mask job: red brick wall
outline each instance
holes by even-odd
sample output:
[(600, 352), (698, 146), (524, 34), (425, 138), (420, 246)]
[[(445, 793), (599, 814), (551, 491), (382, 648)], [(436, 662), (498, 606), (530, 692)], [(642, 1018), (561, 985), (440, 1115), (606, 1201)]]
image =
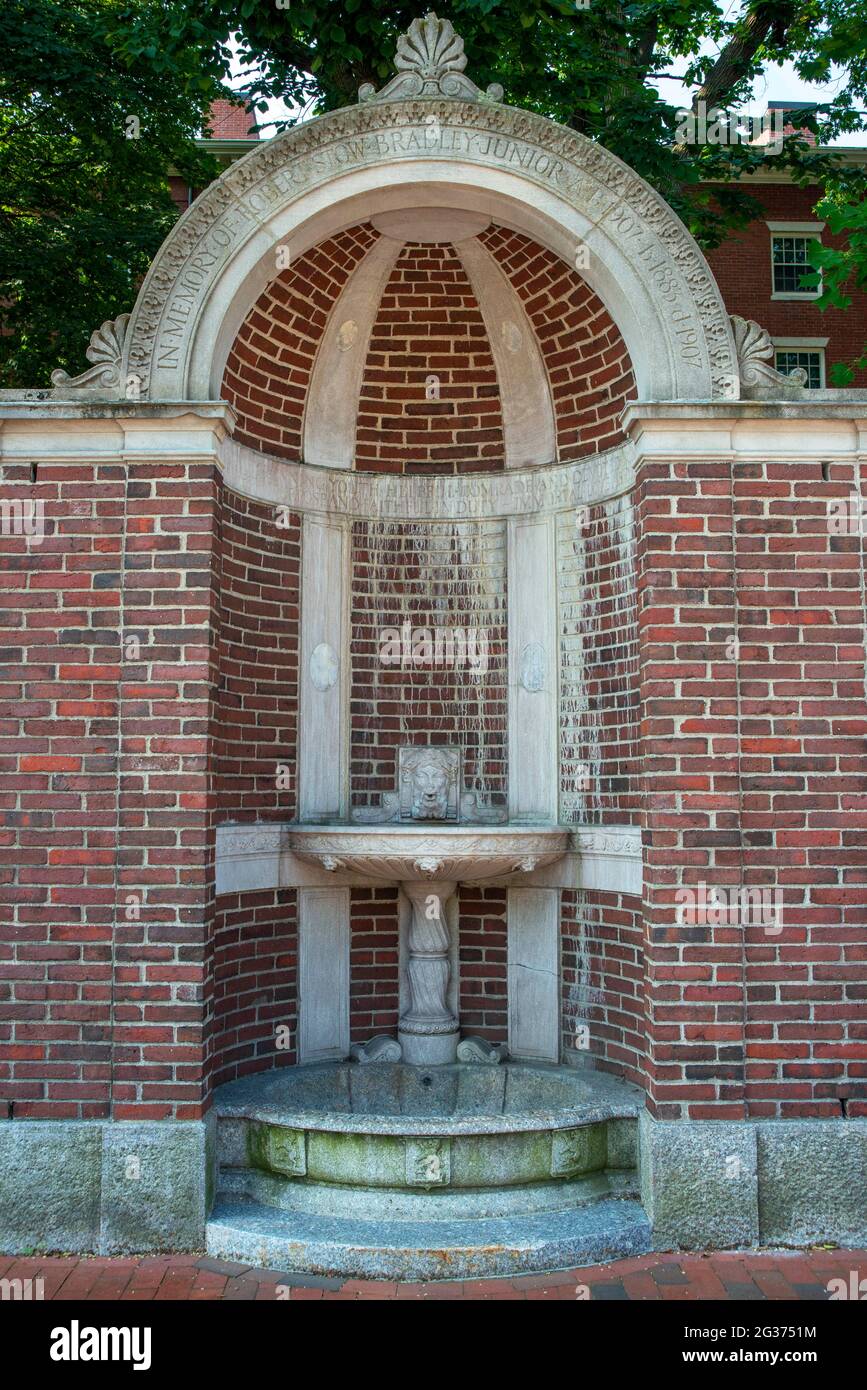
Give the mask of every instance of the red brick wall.
[[(846, 310), (832, 308), (823, 312), (811, 301), (804, 302), (772, 300), (771, 234), (764, 220), (779, 221), (813, 222), (818, 221), (814, 209), (821, 193), (817, 187), (800, 188), (783, 185), (757, 185), (749, 190), (765, 211), (741, 233), (731, 236), (718, 248), (708, 253), (708, 259), (729, 312), (756, 320), (775, 337), (829, 337), (825, 360), (830, 382), (830, 367), (834, 362), (854, 360), (862, 355), (867, 337), (867, 290), (852, 291), (852, 306)], [(841, 239), (833, 237), (826, 227), (821, 238), (826, 245), (841, 246)], [(856, 374), (854, 386), (867, 387), (867, 370)]]
[(350, 959), (350, 1029), (352, 1042), (365, 1042), (378, 1034), (396, 1034), (399, 1006), (399, 932), (397, 887), (382, 886), (351, 889), (350, 922), (351, 936)]
[[(501, 470), (504, 466), (504, 439), (498, 379), (484, 321), (458, 253), (452, 245), (405, 245), (384, 289), (372, 331), (360, 395), (356, 433), (356, 466), (363, 471), (445, 473)], [(222, 392), (239, 414), (235, 437), (254, 448), (294, 460), (301, 458), (304, 405), (316, 351), (338, 294), (378, 234), (366, 223), (330, 239), (278, 274), (246, 317), (226, 364)], [(635, 384), (624, 341), (603, 305), (578, 273), (529, 238), (494, 225), (480, 237), (516, 287), (537, 335), (554, 398), (559, 456), (567, 460), (595, 453), (623, 442), (617, 419), (625, 401), (635, 396)], [(426, 383), (429, 376), (437, 377), (438, 398), (427, 399)]]
[(506, 889), (465, 885), (459, 889), (459, 933), (460, 979), (459, 1008), (461, 1026), (464, 1032), (483, 1037), (492, 1043), (506, 1043), (508, 1036), (507, 996), (507, 946)]
[(213, 936), (213, 1022), (209, 1044), (209, 1085), (216, 1086), (252, 1072), (297, 1063), (297, 889), (226, 894), (218, 897)]
[(222, 496), (219, 604), (219, 680), (213, 736), (214, 788), (218, 819), (293, 819), (296, 809), (297, 777), (298, 657), (300, 610), (301, 519), (296, 513), (275, 514), (275, 510), (225, 489)]
[(242, 443), (267, 453), (295, 460), (301, 458), (303, 409), (314, 358), (330, 312), (348, 277), (378, 236), (372, 227), (367, 224), (350, 228), (307, 252), (293, 265), (277, 272), (248, 314), (238, 334), (226, 364), (221, 395), (233, 405), (240, 417), (233, 436)]
[(4, 471), (12, 492), (44, 501), (47, 537), (25, 554), (23, 540), (4, 537), (2, 570), (9, 591), (6, 614), (9, 644), (4, 671), (2, 821), (5, 876), (0, 950), (5, 998), (0, 999), (0, 1100), (13, 1103), (16, 1117), (192, 1118), (200, 1114), (207, 956), (213, 905), (213, 858), (208, 817), (207, 731), (215, 669), (212, 632), (216, 483), (211, 467), (194, 463), (113, 465), (85, 462), (40, 466), (32, 488), (27, 466)]
[(116, 903), (118, 702), (121, 656), (118, 619), (125, 482), (121, 466), (83, 462), (73, 466), (39, 465), (35, 486), (28, 465), (5, 465), (0, 496), (44, 507), (46, 536), (39, 546), (5, 534), (0, 545), (3, 665), (0, 669), (0, 1110), (3, 1117), (11, 1103), (15, 1117), (102, 1118), (110, 1111), (112, 1024), (112, 934)]
[[(483, 792), (495, 806), (506, 805), (507, 761), (505, 538), (500, 523), (356, 522), (353, 527), (352, 558), (351, 724), (350, 779), (353, 805), (377, 805), (382, 792), (396, 790), (397, 750), (400, 745), (430, 742), (461, 747), (466, 785)], [(468, 664), (439, 668), (427, 665), (389, 666), (380, 661), (382, 626), (399, 628), (406, 620), (412, 629), (475, 628), (487, 636), (487, 669), (476, 677)]]
[(750, 1115), (837, 1118), (845, 1107), (850, 1115), (867, 1114), (867, 703), (865, 696), (865, 617), (860, 536), (830, 535), (827, 506), (832, 498), (847, 499), (859, 480), (850, 464), (756, 463), (737, 467), (734, 491), (740, 660), (738, 668), (741, 740), (741, 808), (743, 872), (747, 884), (779, 889), (783, 900), (780, 933), (766, 933), (760, 922), (746, 927), (746, 1099)]
[(636, 388), (628, 352), (618, 329), (600, 300), (579, 274), (553, 253), (519, 233), (493, 224), (478, 238), (496, 259), (516, 290), (534, 327), (550, 382), (555, 411), (559, 457), (566, 461), (606, 450), (624, 441), (618, 422), (625, 402), (636, 397)]
[(558, 573), (560, 632), (560, 730), (561, 820), (565, 823), (637, 823), (640, 806), (640, 759), (638, 641), (633, 505), (630, 498), (624, 498), (563, 514), (558, 520)]
[(678, 885), (706, 881), (713, 884), (739, 878), (739, 793), (737, 747), (737, 671), (725, 643), (736, 627), (732, 546), (731, 465), (725, 462), (654, 462), (641, 469), (638, 491), (642, 717), (645, 803), (645, 985), (648, 1019), (648, 1103), (660, 1118), (740, 1118), (744, 1117), (743, 954), (740, 929), (731, 925), (676, 923)]
[[(359, 404), (356, 441), (356, 466), (368, 471), (445, 473), (504, 468), (504, 442), (497, 376), (481, 311), (456, 250), (452, 245), (409, 245), (402, 249), (383, 293), (370, 341)], [(433, 373), (438, 381), (439, 399), (426, 400), (426, 378)]]
[[(642, 625), (642, 711), (645, 728), (647, 979), (651, 1103), (661, 1117), (838, 1116), (865, 1112), (865, 901), (867, 890), (865, 707), (865, 626), (857, 538), (832, 536), (827, 519), (828, 499), (848, 496), (853, 480), (849, 467), (820, 464), (738, 464), (678, 463), (645, 466), (640, 484)], [(783, 899), (781, 932), (751, 918), (741, 927), (736, 895), (734, 913), (718, 913), (678, 901), (678, 887), (779, 891)], [(676, 920), (677, 905), (688, 908), (683, 923)]]
[[(296, 813), (301, 520), (295, 513), (275, 514), (275, 510), (223, 488), (219, 521), (218, 585), (214, 613), (218, 662), (216, 694), (211, 730), (212, 786), (211, 806), (214, 824), (230, 821), (291, 820)], [(297, 1061), (297, 903), (295, 890), (220, 895), (216, 903), (209, 996), (213, 1016), (207, 1069), (209, 1086), (221, 1084), (245, 1073)], [(277, 1046), (277, 1025), (289, 1027), (290, 1047)]]
[[(399, 1014), (399, 927), (397, 890), (389, 886), (351, 889), (350, 1021), (352, 1042), (363, 1042), (379, 1034), (396, 1034)], [(459, 1014), (462, 1031), (485, 1037), (494, 1043), (507, 1041), (506, 958), (507, 945), (506, 892), (501, 888), (481, 888), (464, 885), (459, 888)]]
[(564, 890), (561, 895), (563, 1032), (562, 1045), (564, 1060), (576, 1054), (584, 1063), (617, 1073), (637, 1086), (644, 1083), (646, 1037), (643, 928), (641, 900), (631, 895), (606, 892)]

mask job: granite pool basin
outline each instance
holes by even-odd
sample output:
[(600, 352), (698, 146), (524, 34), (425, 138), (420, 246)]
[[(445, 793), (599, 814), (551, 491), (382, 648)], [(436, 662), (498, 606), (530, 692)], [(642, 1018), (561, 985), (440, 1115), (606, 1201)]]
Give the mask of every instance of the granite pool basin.
[(578, 1178), (588, 1174), (634, 1167), (638, 1093), (612, 1077), (565, 1068), (508, 1063), (497, 1066), (459, 1064), (427, 1069), (399, 1063), (368, 1066), (332, 1063), (286, 1069), (224, 1085), (216, 1095), (222, 1162), (296, 1180), (383, 1188), (484, 1188)]

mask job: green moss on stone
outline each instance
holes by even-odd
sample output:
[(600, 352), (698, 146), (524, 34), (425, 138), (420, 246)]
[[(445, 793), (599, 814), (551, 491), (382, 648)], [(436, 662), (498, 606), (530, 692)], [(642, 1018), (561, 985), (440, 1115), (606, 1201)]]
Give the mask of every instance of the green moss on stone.
[(551, 1145), (550, 1133), (532, 1132), (513, 1134), (458, 1136), (452, 1140), (452, 1186), (465, 1188), (506, 1186), (550, 1179)]
[(248, 1126), (248, 1156), (251, 1166), (290, 1177), (302, 1176), (305, 1171), (305, 1132), (274, 1125), (253, 1122)]
[(315, 1180), (375, 1187), (406, 1185), (404, 1136), (358, 1134), (321, 1131), (311, 1131), (308, 1135), (308, 1176)]

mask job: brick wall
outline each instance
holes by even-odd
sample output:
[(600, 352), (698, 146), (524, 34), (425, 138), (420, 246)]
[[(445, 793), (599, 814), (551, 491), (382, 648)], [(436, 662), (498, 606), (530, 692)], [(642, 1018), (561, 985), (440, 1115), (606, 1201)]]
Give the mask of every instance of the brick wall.
[(506, 1043), (508, 1036), (507, 995), (507, 923), (506, 916), (507, 896), (505, 888), (464, 885), (459, 889), (460, 1019), (463, 1032), (483, 1037), (492, 1043)]
[(205, 995), (214, 898), (214, 852), (209, 810), (208, 732), (216, 674), (216, 647), (213, 623), (216, 577), (218, 479), (212, 464), (182, 463), (129, 465), (122, 632), (141, 637), (141, 656), (124, 661), (121, 688), (120, 810), (118, 852), (120, 894), (141, 893), (141, 922), (117, 922), (114, 957), (125, 972), (122, 982), (115, 980), (114, 1118), (197, 1118), (202, 1108)]
[(215, 667), (212, 628), (216, 483), (211, 466), (193, 463), (109, 465), (86, 461), (39, 466), (32, 487), (29, 468), (6, 467), (3, 491), (43, 501), (47, 535), (27, 553), (22, 539), (3, 537), (8, 643), (0, 727), (4, 736), (2, 810), (5, 866), (0, 1013), (0, 1100), (19, 1118), (191, 1118), (201, 1114), (208, 946), (213, 906), (213, 858), (208, 815), (207, 735)]
[(746, 884), (781, 893), (780, 929), (759, 921), (746, 926), (746, 1099), (750, 1115), (830, 1118), (867, 1113), (867, 700), (865, 696), (865, 619), (861, 537), (830, 534), (828, 501), (847, 498), (860, 484), (852, 466), (782, 463), (739, 465), (734, 480), (739, 651), (738, 688), (741, 741), (742, 865)]
[[(764, 220), (806, 222), (818, 221), (814, 209), (821, 193), (817, 187), (798, 188), (785, 185), (757, 185), (749, 190), (762, 206), (763, 213), (742, 232), (731, 236), (718, 248), (708, 253), (708, 259), (728, 311), (757, 321), (775, 337), (829, 337), (825, 360), (829, 372), (834, 361), (849, 361), (861, 357), (867, 337), (867, 289), (853, 290), (851, 307), (846, 310), (831, 308), (821, 312), (812, 301), (772, 300), (771, 234)], [(843, 239), (833, 237), (826, 227), (821, 238), (826, 245), (841, 247)], [(867, 387), (867, 369), (855, 376), (853, 386)]]
[(560, 650), (560, 819), (564, 824), (637, 823), (640, 804), (638, 641), (633, 505), (629, 497), (559, 515), (557, 545)]
[(297, 1063), (297, 961), (298, 935), (297, 890), (289, 889), (221, 895), (217, 901), (213, 937), (213, 1023), (209, 1045), (209, 1086), (216, 1086), (252, 1072)]
[[(384, 291), (371, 336), (358, 409), (356, 441), (356, 466), (368, 471), (445, 473), (504, 468), (504, 443), (498, 381), (485, 325), (466, 272), (453, 245), (420, 245), (409, 243), (403, 247)], [(426, 381), (434, 375), (438, 399), (426, 399)]]
[(563, 1033), (562, 1044), (564, 1059), (576, 1056), (585, 1064), (616, 1072), (638, 1086), (644, 1083), (646, 1037), (643, 930), (641, 900), (631, 895), (607, 892), (564, 890), (561, 895)]
[(739, 789), (737, 750), (737, 671), (727, 640), (736, 629), (732, 543), (731, 468), (729, 462), (653, 462), (642, 467), (637, 495), (643, 751), (645, 803), (645, 984), (648, 1024), (648, 1103), (660, 1118), (744, 1118), (743, 940), (738, 926), (709, 922), (676, 922), (679, 884), (726, 883), (739, 878)]
[[(352, 1042), (363, 1042), (381, 1033), (396, 1034), (399, 1014), (399, 916), (397, 889), (389, 886), (351, 889), (350, 1021)], [(507, 939), (505, 889), (463, 885), (458, 889), (459, 939), (459, 990), (458, 1011), (462, 1030), (498, 1043), (507, 1041), (506, 961)]]
[[(214, 627), (217, 638), (216, 694), (211, 730), (211, 811), (214, 825), (227, 821), (292, 820), (296, 814), (297, 774), (298, 667), (300, 603), (301, 522), (299, 515), (285, 512), (278, 519), (273, 509), (223, 488), (220, 499)], [(208, 1045), (207, 1083), (210, 1088), (250, 1072), (297, 1061), (297, 895), (295, 890), (220, 895), (216, 902), (209, 984), (209, 1006), (213, 1016)]]
[(292, 819), (296, 813), (297, 779), (298, 657), (300, 610), (301, 518), (291, 512), (275, 517), (275, 509), (244, 498), (226, 489), (222, 496), (218, 622), (219, 638), (219, 680), (213, 737), (214, 789), (218, 819)]
[(3, 663), (0, 672), (0, 883), (0, 1116), (35, 1117), (102, 1118), (110, 1111), (112, 1027), (112, 935), (116, 901), (118, 686), (120, 677), (119, 590), (126, 486), (121, 466), (82, 461), (74, 467), (39, 465), (33, 486), (30, 465), (5, 465), (1, 498), (44, 507), (46, 535), (41, 544), (28, 544), (24, 536), (4, 535), (0, 555), (0, 581), (3, 587)]
[[(381, 297), (368, 347), (356, 423), (356, 468), (372, 472), (456, 473), (501, 470), (504, 466), (504, 442), (499, 383), (481, 310), (455, 246), (409, 243), (402, 248)], [(239, 414), (235, 437), (254, 448), (294, 460), (301, 458), (304, 407), (315, 355), (338, 294), (378, 235), (369, 223), (351, 228), (310, 251), (293, 266), (279, 272), (246, 317), (226, 364), (222, 393)], [(574, 269), (527, 237), (494, 225), (480, 237), (516, 289), (537, 335), (553, 396), (559, 456), (567, 460), (602, 451), (623, 441), (618, 422), (624, 402), (635, 395), (634, 378), (623, 339), (598, 297)]]
[[(505, 535), (501, 522), (387, 522), (357, 521), (352, 528), (352, 593), (350, 781), (353, 805), (377, 805), (383, 791), (396, 791), (397, 751), (399, 745), (433, 743), (460, 747), (465, 783), (498, 806), (505, 805), (507, 793), (507, 715)], [(400, 629), (406, 621), (412, 630), (473, 629), (485, 635), (486, 649), (473, 666), (468, 663), (436, 666), (430, 661), (386, 666), (381, 657), (384, 628)]]
[(399, 932), (397, 887), (387, 886), (351, 889), (350, 920), (351, 939), (350, 956), (350, 1030), (352, 1042), (364, 1042), (381, 1033), (396, 1034), (399, 1008)]
[(535, 331), (550, 382), (555, 411), (559, 457), (564, 461), (607, 450), (623, 441), (619, 420), (625, 402), (636, 397), (636, 388), (628, 352), (618, 329), (599, 298), (579, 274), (553, 253), (522, 234), (493, 224), (478, 238), (497, 261), (519, 295)]
[[(841, 465), (770, 463), (729, 463), (646, 465), (639, 489), (642, 619), (642, 713), (645, 732), (647, 979), (651, 1103), (662, 1117), (835, 1116), (865, 1112), (865, 899), (867, 844), (864, 834), (865, 624), (858, 538), (831, 535), (826, 515), (829, 498), (849, 496), (852, 470)], [(727, 911), (699, 903), (698, 894), (713, 889), (729, 894)], [(745, 890), (769, 893), (768, 910), (739, 896)], [(782, 917), (774, 918), (776, 890), (782, 896)], [(683, 887), (692, 889), (692, 900), (677, 897)]]
[(239, 416), (234, 436), (240, 442), (268, 453), (294, 460), (301, 458), (303, 409), (315, 355), (331, 310), (345, 282), (378, 236), (374, 229), (367, 224), (349, 228), (308, 251), (294, 265), (278, 270), (275, 258), (275, 276), (248, 314), (236, 338), (226, 364), (221, 395), (232, 404)]

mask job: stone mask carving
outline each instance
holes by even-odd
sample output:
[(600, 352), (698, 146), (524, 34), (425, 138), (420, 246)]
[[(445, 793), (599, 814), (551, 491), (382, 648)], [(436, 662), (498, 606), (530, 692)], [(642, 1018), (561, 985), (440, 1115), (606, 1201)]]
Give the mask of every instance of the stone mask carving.
[(454, 791), (457, 783), (458, 763), (453, 750), (425, 748), (407, 753), (402, 757), (400, 772), (404, 783), (402, 800), (405, 807), (408, 801), (409, 814), (412, 819), (423, 820), (441, 820), (454, 817), (456, 812)]

